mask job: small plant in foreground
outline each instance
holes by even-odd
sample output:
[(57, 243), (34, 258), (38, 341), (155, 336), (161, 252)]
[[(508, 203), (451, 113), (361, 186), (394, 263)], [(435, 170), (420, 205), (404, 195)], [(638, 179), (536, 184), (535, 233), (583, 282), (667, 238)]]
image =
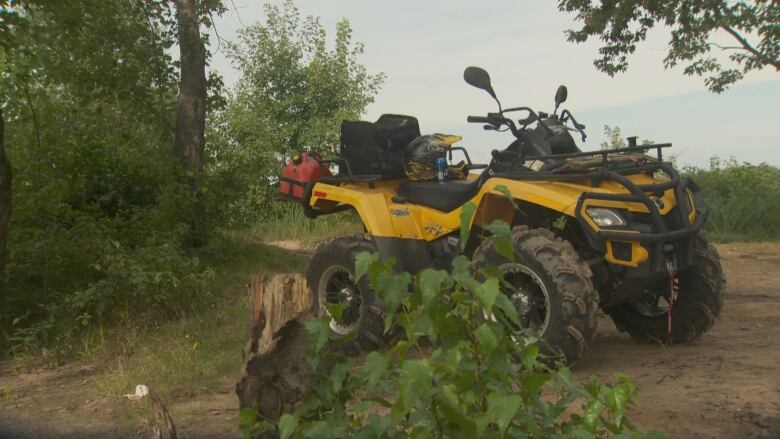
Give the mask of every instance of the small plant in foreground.
[[(396, 325), (404, 331), (406, 337), (384, 352), (370, 352), (359, 364), (357, 359), (321, 353), (328, 339), (327, 320), (307, 321), (311, 344), (308, 358), (316, 372), (314, 387), (294, 413), (284, 414), (276, 424), (260, 419), (255, 410), (245, 410), (241, 417), (243, 431), (248, 437), (276, 428), (282, 438), (506, 437), (529, 438), (661, 438), (666, 436), (657, 432), (639, 433), (625, 415), (637, 388), (626, 375), (616, 374), (617, 383), (608, 387), (593, 378), (583, 386), (576, 384), (567, 368), (553, 369), (540, 355), (538, 340), (531, 331), (523, 329), (514, 305), (503, 292), (495, 270), (459, 255), (454, 261), (451, 272), (426, 270), (416, 276), (393, 272), (393, 260), (380, 261), (377, 254), (362, 253), (357, 260), (356, 277), (367, 275), (386, 306), (386, 332)], [(506, 224), (494, 223), (488, 226), (495, 240), (505, 240), (510, 230)], [(339, 309), (332, 309), (331, 314), (338, 315)], [(322, 362), (327, 355), (337, 356)]]

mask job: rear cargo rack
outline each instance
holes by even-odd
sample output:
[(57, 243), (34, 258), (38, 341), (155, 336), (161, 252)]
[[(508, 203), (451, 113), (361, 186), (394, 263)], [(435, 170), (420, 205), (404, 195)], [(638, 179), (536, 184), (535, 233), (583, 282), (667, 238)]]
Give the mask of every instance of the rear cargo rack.
[(343, 169), (347, 171), (347, 175), (338, 174), (333, 176), (321, 177), (320, 181), (327, 183), (363, 182), (375, 182), (383, 179), (382, 175), (375, 174), (357, 175), (353, 175), (348, 160), (341, 158), (337, 158), (333, 159), (318, 159), (317, 161), (321, 164), (329, 165), (332, 164), (336, 164), (340, 166), (340, 170)]

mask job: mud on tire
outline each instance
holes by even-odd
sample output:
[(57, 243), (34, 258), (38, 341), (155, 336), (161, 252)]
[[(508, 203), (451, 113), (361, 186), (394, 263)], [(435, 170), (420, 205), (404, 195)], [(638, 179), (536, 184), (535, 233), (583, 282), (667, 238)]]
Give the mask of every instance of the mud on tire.
[(374, 350), (384, 343), (384, 322), (382, 301), (375, 295), (366, 276), (356, 282), (354, 273), (356, 255), (362, 252), (375, 252), (376, 248), (369, 237), (363, 235), (338, 237), (322, 243), (318, 246), (306, 269), (306, 278), (312, 295), (314, 312), (320, 315), (327, 312), (324, 303), (344, 303), (341, 319), (331, 321), (330, 330), (331, 339), (343, 339), (346, 350), (354, 353)]
[[(679, 292), (677, 300), (673, 305), (672, 320), (672, 343), (684, 343), (693, 341), (711, 328), (722, 311), (726, 281), (721, 265), (719, 252), (700, 235), (697, 239), (695, 252), (691, 266), (679, 272)], [(665, 342), (667, 338), (667, 317), (666, 313), (651, 317), (638, 312), (636, 306), (631, 304), (624, 304), (606, 310), (620, 331), (628, 332), (634, 340), (642, 343)]]
[(558, 237), (548, 229), (530, 229), (524, 226), (514, 227), (512, 234), (515, 262), (509, 261), (498, 253), (490, 240), (485, 240), (475, 252), (475, 259), (481, 257), (485, 265), (498, 267), (505, 275), (505, 281), (511, 273), (521, 271), (530, 278), (535, 274), (546, 290), (547, 304), (546, 324), (540, 334), (544, 340), (540, 345), (542, 352), (553, 357), (563, 355), (566, 364), (572, 364), (581, 358), (595, 338), (597, 325), (596, 320), (596, 311), (599, 305), (598, 298), (591, 281), (592, 273), (589, 267), (578, 255), (570, 243)]

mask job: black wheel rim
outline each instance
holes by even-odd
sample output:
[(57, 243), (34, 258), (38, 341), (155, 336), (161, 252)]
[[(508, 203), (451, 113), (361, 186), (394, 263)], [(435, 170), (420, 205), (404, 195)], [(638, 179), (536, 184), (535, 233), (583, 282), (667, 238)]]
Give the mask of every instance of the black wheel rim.
[[(318, 289), (319, 304), (325, 309), (326, 314), (331, 315), (330, 329), (337, 334), (345, 335), (354, 331), (360, 319), (362, 311), (360, 291), (354, 280), (354, 276), (346, 269), (340, 266), (330, 266), (322, 275)], [(343, 305), (341, 315), (338, 319), (329, 312), (328, 307), (323, 305)]]
[(503, 280), (501, 284), (501, 290), (511, 301), (517, 312), (523, 327), (533, 329), (541, 335), (546, 331), (550, 317), (550, 300), (547, 288), (538, 274), (525, 265), (514, 263), (501, 265), (499, 268), (503, 274)]

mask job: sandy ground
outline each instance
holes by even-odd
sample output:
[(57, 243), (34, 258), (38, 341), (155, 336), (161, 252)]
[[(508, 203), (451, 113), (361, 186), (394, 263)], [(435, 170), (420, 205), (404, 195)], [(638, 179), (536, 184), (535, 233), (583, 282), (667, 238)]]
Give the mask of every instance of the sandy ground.
[[(694, 343), (669, 347), (634, 344), (627, 335), (617, 332), (609, 319), (602, 317), (599, 322), (599, 335), (592, 351), (575, 369), (575, 376), (584, 379), (593, 374), (609, 382), (615, 372), (625, 372), (636, 380), (639, 392), (635, 407), (630, 411), (633, 421), (643, 427), (655, 427), (665, 430), (675, 438), (760, 438), (769, 439), (780, 438), (780, 264), (780, 244), (731, 244), (719, 246), (728, 280), (728, 290), (724, 311), (713, 330)], [(117, 395), (100, 395), (92, 386), (93, 378), (99, 371), (89, 366), (66, 366), (56, 369), (45, 369), (24, 373), (11, 373), (0, 369), (0, 437), (70, 437), (74, 438), (134, 436), (131, 432), (121, 430), (122, 414), (132, 403)], [(213, 392), (201, 394), (187, 401), (168, 404), (182, 438), (239, 437), (237, 400), (233, 392), (233, 383), (225, 381)]]

